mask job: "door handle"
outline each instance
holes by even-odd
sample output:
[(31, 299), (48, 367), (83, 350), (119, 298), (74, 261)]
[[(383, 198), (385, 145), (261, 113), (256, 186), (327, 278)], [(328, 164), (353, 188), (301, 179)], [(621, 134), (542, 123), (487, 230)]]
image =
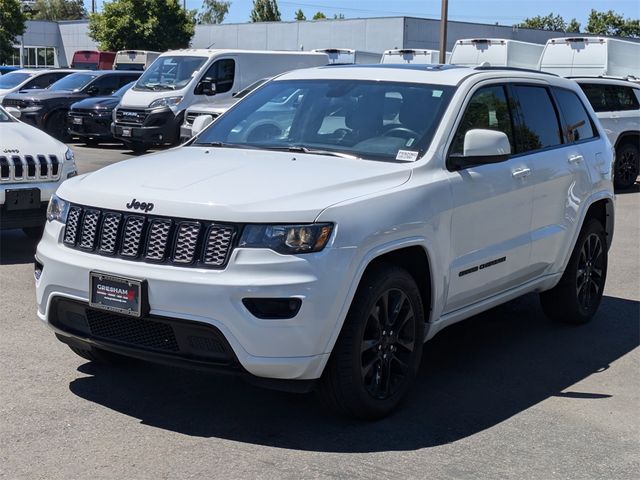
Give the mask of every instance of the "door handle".
[(515, 170), (513, 170), (512, 173), (513, 178), (524, 178), (530, 175), (531, 173), (531, 169), (524, 167), (526, 168), (522, 168)]
[(580, 163), (583, 159), (583, 156), (581, 155), (573, 155), (568, 157), (568, 163), (572, 164), (576, 164)]

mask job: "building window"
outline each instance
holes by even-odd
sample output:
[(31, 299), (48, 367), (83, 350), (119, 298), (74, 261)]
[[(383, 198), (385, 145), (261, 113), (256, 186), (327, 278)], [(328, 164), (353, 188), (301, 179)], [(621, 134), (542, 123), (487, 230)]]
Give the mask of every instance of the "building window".
[[(23, 67), (28, 68), (35, 68), (56, 67), (56, 49), (53, 47), (39, 47), (25, 46), (22, 51), (23, 63)], [(7, 65), (20, 66), (20, 47), (14, 47), (12, 56), (7, 63)]]

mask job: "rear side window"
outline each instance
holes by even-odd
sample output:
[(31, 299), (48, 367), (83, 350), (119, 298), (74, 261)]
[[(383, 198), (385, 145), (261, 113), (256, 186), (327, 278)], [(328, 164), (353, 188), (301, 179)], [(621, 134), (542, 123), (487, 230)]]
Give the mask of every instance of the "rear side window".
[(518, 153), (523, 153), (560, 145), (562, 141), (557, 115), (547, 89), (543, 87), (517, 85), (513, 87), (519, 109), (520, 121), (515, 133), (519, 146)]
[(46, 88), (58, 79), (54, 74), (42, 74), (29, 81), (23, 88), (26, 89), (42, 89)]
[(505, 91), (502, 85), (479, 88), (473, 95), (466, 109), (463, 117), (456, 132), (450, 153), (450, 155), (463, 155), (464, 138), (467, 131), (474, 129), (487, 129), (500, 131), (506, 134), (509, 139), (512, 153), (515, 151), (513, 142), (512, 121)]
[(595, 112), (636, 110), (640, 109), (640, 105), (632, 87), (616, 85), (592, 84), (582, 84), (581, 82), (580, 86), (584, 92), (593, 108)]
[(563, 121), (563, 126), (562, 130), (566, 141), (570, 143), (597, 137), (597, 133), (594, 128), (590, 117), (578, 96), (573, 91), (562, 89), (555, 89), (554, 93), (558, 103)]

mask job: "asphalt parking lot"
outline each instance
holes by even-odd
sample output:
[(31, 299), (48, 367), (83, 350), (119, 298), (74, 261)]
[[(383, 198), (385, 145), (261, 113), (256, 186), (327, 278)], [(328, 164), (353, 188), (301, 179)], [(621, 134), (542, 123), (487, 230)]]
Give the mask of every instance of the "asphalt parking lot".
[[(579, 327), (552, 324), (543, 315), (535, 295), (529, 295), (444, 330), (426, 346), (418, 381), (407, 402), (395, 415), (374, 423), (353, 422), (331, 416), (313, 395), (295, 395), (260, 389), (234, 379), (140, 363), (128, 368), (99, 368), (86, 362), (62, 345), (36, 317), (32, 272), (35, 244), (17, 230), (0, 235), (0, 477), (10, 479), (83, 479), (234, 478), (297, 479), (302, 478), (557, 479), (632, 479), (640, 472), (640, 242), (640, 186), (631, 191), (617, 196), (616, 230), (604, 300), (593, 323)], [(117, 146), (73, 147), (81, 173), (132, 157)]]

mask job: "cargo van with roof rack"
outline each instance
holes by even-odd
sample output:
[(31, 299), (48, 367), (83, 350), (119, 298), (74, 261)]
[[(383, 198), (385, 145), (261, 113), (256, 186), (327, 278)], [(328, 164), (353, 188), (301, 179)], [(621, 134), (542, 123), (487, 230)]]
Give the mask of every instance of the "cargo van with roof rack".
[(544, 46), (543, 45), (507, 39), (483, 38), (481, 39), (463, 39), (456, 41), (452, 51), (449, 63), (456, 65), (472, 67), (472, 66), (485, 65), (501, 67), (509, 67), (537, 69)]
[[(382, 56), (379, 63), (384, 64), (439, 64), (439, 50), (421, 49), (391, 49), (385, 51)], [(449, 63), (451, 52), (446, 52), (445, 63)]]

